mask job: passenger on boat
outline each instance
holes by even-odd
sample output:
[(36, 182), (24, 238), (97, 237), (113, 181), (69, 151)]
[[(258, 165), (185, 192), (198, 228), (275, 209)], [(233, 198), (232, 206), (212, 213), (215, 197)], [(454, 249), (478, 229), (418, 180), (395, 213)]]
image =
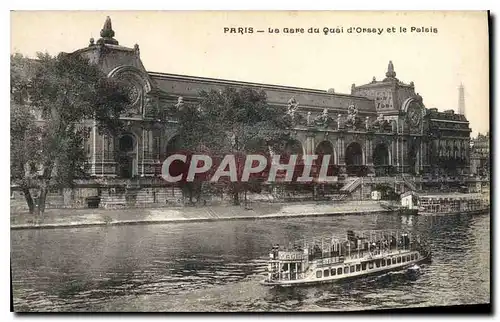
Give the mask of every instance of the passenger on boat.
[(273, 246), (272, 249), (273, 259), (274, 259), (278, 258), (279, 244), (277, 244)]
[(408, 235), (408, 233), (407, 235), (406, 233), (401, 236), (401, 243), (405, 250), (406, 249), (407, 249), (410, 243), (410, 239)]
[(382, 241), (382, 247), (383, 251), (388, 251), (389, 249), (389, 241), (387, 239), (384, 239), (383, 243)]
[(309, 256), (308, 256), (310, 261), (313, 260), (317, 259), (322, 258), (323, 255), (322, 252), (321, 248), (316, 244), (314, 246), (309, 248)]
[(390, 248), (391, 250), (397, 248), (397, 241), (396, 237), (392, 236), (391, 237)]
[(321, 257), (322, 256), (322, 252), (321, 248), (317, 245), (314, 245), (314, 252), (315, 256)]

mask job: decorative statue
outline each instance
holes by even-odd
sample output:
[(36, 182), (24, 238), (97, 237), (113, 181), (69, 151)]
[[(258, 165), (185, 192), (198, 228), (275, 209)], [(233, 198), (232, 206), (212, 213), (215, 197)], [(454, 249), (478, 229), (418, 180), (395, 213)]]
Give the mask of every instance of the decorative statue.
[(183, 98), (184, 97), (180, 96), (178, 98), (177, 104), (175, 105), (178, 110), (182, 110), (184, 106), (184, 103)]
[(348, 115), (351, 116), (356, 117), (358, 113), (358, 110), (355, 105), (350, 105), (348, 108)]
[(137, 44), (134, 45), (134, 50), (137, 55), (140, 55), (140, 52), (139, 45)]
[(395, 134), (397, 131), (397, 124), (395, 120), (394, 120), (391, 122), (392, 130)]
[(355, 127), (357, 122), (357, 119), (358, 111), (355, 105), (350, 105), (348, 108), (348, 117), (347, 115), (346, 125), (350, 127)]
[(342, 118), (341, 114), (338, 114), (337, 117), (337, 128), (340, 129), (341, 125), (341, 118)]
[(329, 109), (325, 108), (322, 113), (321, 115), (324, 120), (326, 120), (328, 117), (328, 110)]
[(294, 97), (293, 97), (289, 99), (288, 104), (288, 109), (287, 114), (290, 115), (294, 120), (295, 113), (298, 109), (298, 105), (299, 105), (297, 101), (296, 101)]
[(374, 125), (381, 131), (383, 131), (386, 127), (388, 123), (385, 119), (383, 114), (379, 114), (376, 120)]
[(153, 100), (150, 96), (146, 96), (145, 101), (144, 107), (146, 112), (147, 112), (153, 108), (154, 108), (153, 104)]
[(325, 108), (322, 113), (316, 117), (314, 121), (315, 125), (320, 126), (328, 126), (330, 119), (328, 115), (328, 110), (329, 109)]
[(155, 97), (147, 96), (146, 95), (146, 100), (145, 102), (144, 109), (147, 115), (152, 117), (160, 119), (161, 118), (159, 109), (158, 102)]
[(311, 124), (311, 112), (308, 112), (307, 115), (307, 126), (310, 126)]
[(377, 123), (382, 124), (384, 122), (385, 122), (384, 116), (383, 114), (379, 114), (377, 118)]
[(366, 130), (369, 130), (370, 125), (369, 120), (370, 119), (369, 116), (366, 116), (365, 121), (365, 126)]

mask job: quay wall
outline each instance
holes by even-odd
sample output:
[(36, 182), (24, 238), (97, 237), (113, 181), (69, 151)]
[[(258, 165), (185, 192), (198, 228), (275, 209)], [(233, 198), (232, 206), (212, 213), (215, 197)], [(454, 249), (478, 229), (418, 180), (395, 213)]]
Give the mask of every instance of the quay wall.
[(379, 203), (374, 201), (343, 201), (345, 202), (287, 203), (268, 203), (254, 202), (251, 207), (235, 206), (176, 207), (167, 208), (145, 209), (139, 211), (132, 209), (51, 209), (39, 217), (25, 213), (11, 213), (11, 229), (65, 228), (74, 227), (105, 226), (139, 224), (156, 224), (217, 221), (240, 220), (256, 220), (324, 216), (358, 215), (381, 214), (390, 212), (381, 207)]
[[(46, 209), (81, 209), (90, 208), (88, 198), (98, 197), (100, 201), (97, 207), (105, 209), (152, 208), (165, 208), (177, 206), (191, 205), (191, 201), (184, 195), (179, 187), (165, 186), (157, 183), (141, 184), (134, 186), (127, 186), (122, 182), (118, 181), (113, 183), (78, 186), (74, 188), (67, 188), (49, 192), (46, 202)], [(324, 191), (320, 189), (314, 191), (288, 191), (283, 187), (266, 187), (259, 193), (247, 193), (247, 201), (252, 202), (268, 202), (272, 203), (302, 201), (328, 201), (341, 199), (345, 201), (370, 200), (372, 191), (376, 189), (377, 185), (382, 184), (392, 188), (395, 192), (400, 194), (415, 189), (419, 192), (445, 192), (446, 185), (441, 184), (435, 185), (426, 185), (416, 182), (410, 185), (404, 182), (396, 182), (392, 177), (376, 177), (372, 178), (363, 178), (362, 183), (353, 190), (342, 196), (340, 191), (344, 183), (340, 182)], [(233, 203), (232, 195), (221, 193), (204, 193), (198, 201), (197, 195), (192, 198), (193, 202), (198, 205), (214, 206)], [(27, 205), (21, 190), (11, 189), (11, 212), (21, 212), (27, 210)], [(469, 192), (483, 192), (488, 191), (488, 182), (470, 182), (466, 184)], [(244, 195), (240, 196), (243, 204)], [(36, 195), (36, 191), (32, 191), (32, 195)]]

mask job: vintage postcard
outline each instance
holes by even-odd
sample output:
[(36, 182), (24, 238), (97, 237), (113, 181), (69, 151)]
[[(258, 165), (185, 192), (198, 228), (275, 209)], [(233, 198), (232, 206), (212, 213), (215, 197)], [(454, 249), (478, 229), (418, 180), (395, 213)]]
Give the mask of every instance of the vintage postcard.
[(11, 278), (14, 312), (273, 312), (356, 311), (445, 307), (490, 311), (490, 197), (489, 56), (488, 11), (353, 12), (308, 11), (12, 11), (11, 16), (10, 96)]

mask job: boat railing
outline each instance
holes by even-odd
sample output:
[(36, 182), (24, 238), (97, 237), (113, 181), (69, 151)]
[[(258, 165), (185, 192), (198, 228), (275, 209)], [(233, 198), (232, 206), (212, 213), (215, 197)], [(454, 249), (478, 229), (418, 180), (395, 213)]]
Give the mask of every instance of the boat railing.
[(314, 257), (309, 259), (309, 263), (314, 263), (322, 265), (328, 265), (342, 263), (353, 260), (362, 259), (373, 259), (382, 258), (394, 254), (399, 254), (405, 252), (420, 250), (422, 248), (416, 243), (413, 244), (408, 246), (409, 247), (389, 248), (380, 250), (370, 251), (354, 251), (344, 256), (321, 257), (315, 258)]
[(382, 240), (386, 237), (393, 237), (398, 238), (404, 234), (409, 235), (412, 239), (419, 236), (418, 235), (405, 230), (374, 230), (352, 231), (347, 230), (342, 234), (326, 235), (304, 239), (300, 239), (290, 243), (283, 248), (290, 250), (301, 250), (308, 248), (311, 246), (317, 245), (320, 250), (326, 250), (325, 245), (328, 249), (330, 245), (335, 242), (340, 243), (349, 241), (348, 234), (351, 233), (356, 237), (370, 242)]
[[(366, 236), (380, 234), (389, 234), (394, 233), (392, 234), (400, 233), (404, 233), (405, 231), (406, 230), (389, 229), (386, 229), (382, 230), (355, 230), (357, 231), (351, 230), (346, 230), (341, 232), (341, 233), (333, 235), (335, 238), (340, 238), (335, 236), (340, 235), (345, 236), (349, 233), (354, 233), (358, 235), (362, 235)], [(312, 237), (311, 239), (327, 238), (331, 238), (333, 236), (331, 235), (325, 235), (317, 237)]]

